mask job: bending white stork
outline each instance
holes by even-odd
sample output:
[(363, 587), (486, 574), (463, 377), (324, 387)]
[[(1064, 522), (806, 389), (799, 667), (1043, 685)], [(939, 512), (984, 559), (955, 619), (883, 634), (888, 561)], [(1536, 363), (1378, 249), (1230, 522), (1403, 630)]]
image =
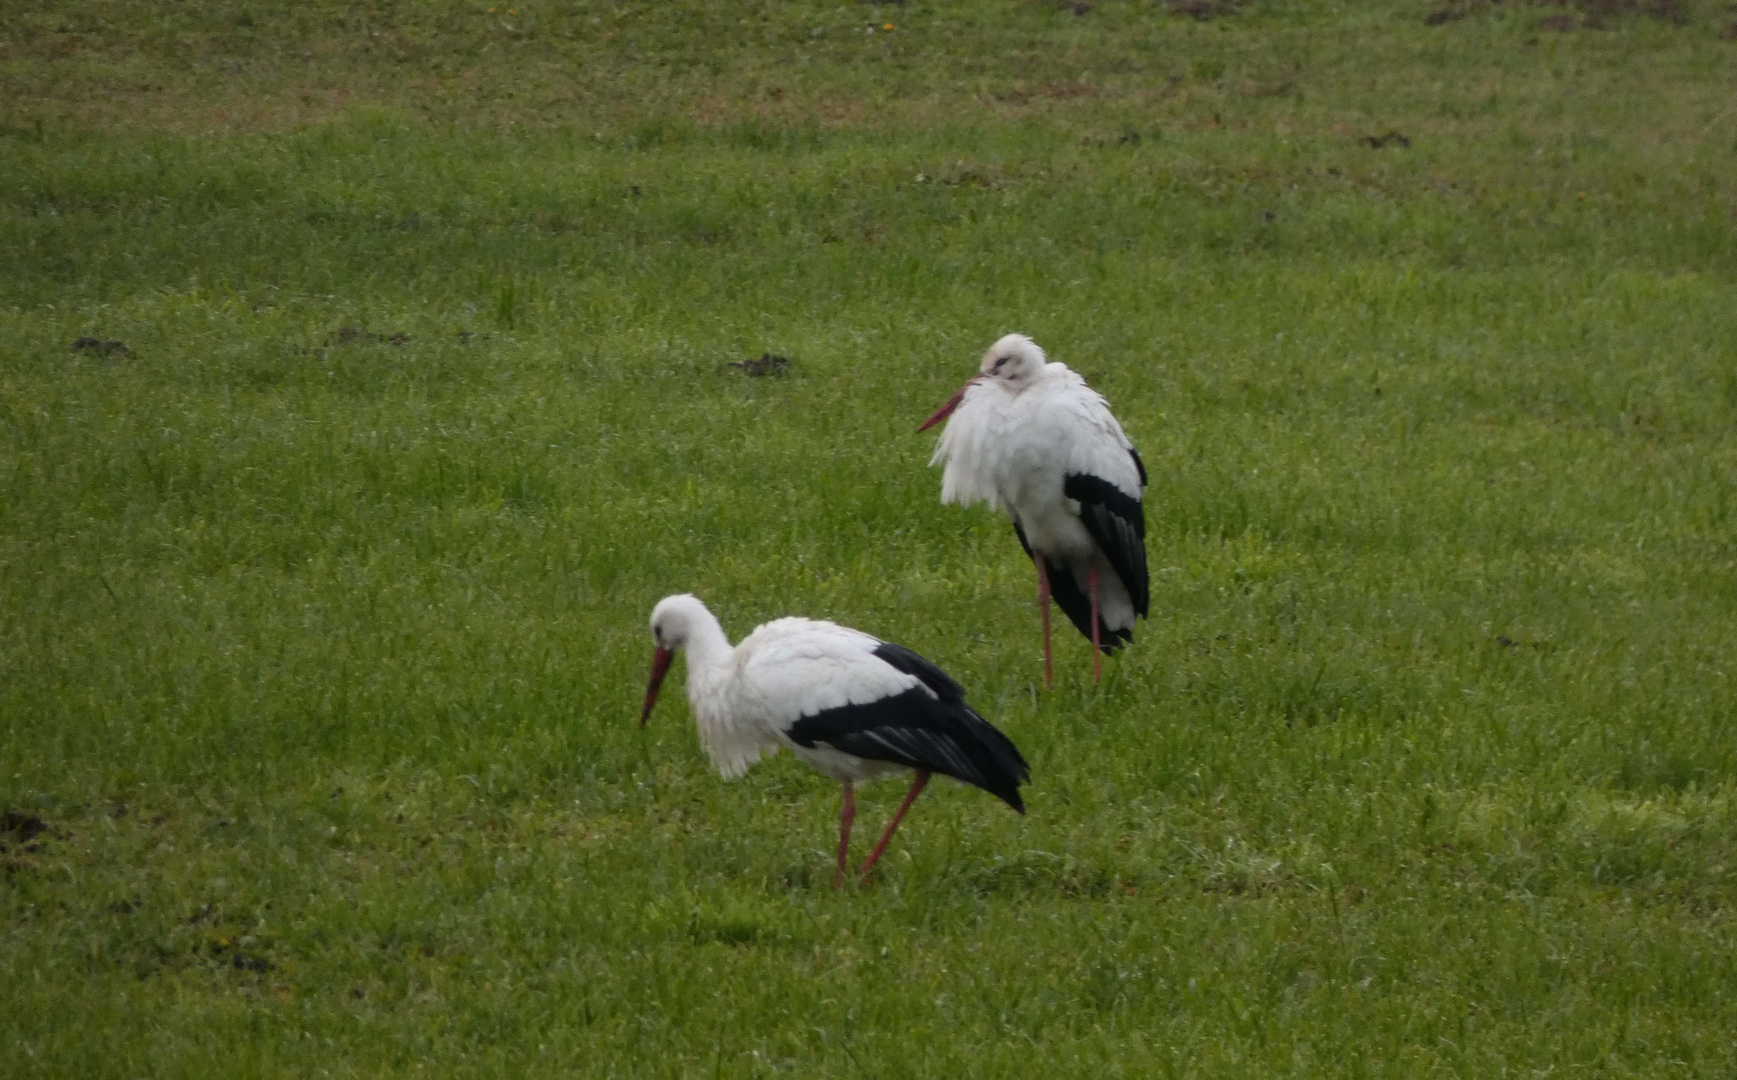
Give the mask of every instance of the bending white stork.
[(969, 505), (980, 501), (1009, 514), (1021, 544), (1036, 566), (1043, 628), (1045, 683), (1051, 683), (1050, 596), (1094, 646), (1094, 676), (1101, 679), (1101, 656), (1132, 640), (1133, 620), (1148, 613), (1149, 593), (1142, 494), (1148, 479), (1141, 459), (1103, 399), (1080, 376), (1061, 363), (1047, 363), (1044, 351), (1025, 335), (1008, 334), (985, 353), (978, 374), (922, 424), (919, 432), (950, 418), (929, 464), (945, 464), (941, 502)]
[(702, 747), (725, 779), (738, 777), (763, 756), (785, 747), (820, 772), (843, 784), (843, 800), (835, 886), (843, 884), (855, 806), (853, 784), (897, 771), (914, 770), (914, 783), (859, 873), (865, 877), (933, 772), (983, 788), (1023, 814), (1019, 785), (1029, 777), (1028, 765), (1010, 740), (963, 702), (963, 689), (933, 664), (905, 648), (828, 621), (786, 618), (763, 624), (733, 648), (713, 614), (692, 594), (666, 596), (654, 609), (650, 620), (656, 648), (640, 724), (646, 724), (675, 651), (688, 650), (687, 690)]

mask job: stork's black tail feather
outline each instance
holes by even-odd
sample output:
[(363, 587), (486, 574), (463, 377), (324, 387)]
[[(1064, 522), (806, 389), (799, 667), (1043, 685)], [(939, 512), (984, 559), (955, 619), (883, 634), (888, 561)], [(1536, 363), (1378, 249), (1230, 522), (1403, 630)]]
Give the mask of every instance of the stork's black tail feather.
[[(1079, 588), (1070, 569), (1064, 565), (1046, 561), (1052, 599), (1088, 641), (1092, 638), (1090, 597)], [(1098, 622), (1099, 651), (1110, 654), (1133, 641), (1131, 629), (1113, 630), (1105, 624), (1100, 615)], [(1019, 524), (1014, 522), (1016, 534), (1028, 557), (1036, 558)]]
[[(1089, 596), (1079, 588), (1068, 566), (1051, 564), (1049, 578), (1052, 598), (1084, 637), (1091, 639), (1091, 606)], [(1133, 641), (1131, 629), (1113, 630), (1106, 625), (1100, 616), (1098, 620), (1098, 639), (1100, 652), (1110, 654)]]

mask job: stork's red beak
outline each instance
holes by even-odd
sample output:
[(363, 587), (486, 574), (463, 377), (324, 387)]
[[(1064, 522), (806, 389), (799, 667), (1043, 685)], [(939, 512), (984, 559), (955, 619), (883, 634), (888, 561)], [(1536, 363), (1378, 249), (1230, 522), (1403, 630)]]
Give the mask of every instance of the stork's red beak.
[(922, 432), (946, 419), (957, 409), (965, 395), (979, 379), (973, 378), (937, 410), (919, 427), (918, 432)]
[(644, 727), (654, 707), (659, 689), (673, 659), (673, 651), (659, 647), (655, 651), (651, 673), (642, 711), (640, 726)]

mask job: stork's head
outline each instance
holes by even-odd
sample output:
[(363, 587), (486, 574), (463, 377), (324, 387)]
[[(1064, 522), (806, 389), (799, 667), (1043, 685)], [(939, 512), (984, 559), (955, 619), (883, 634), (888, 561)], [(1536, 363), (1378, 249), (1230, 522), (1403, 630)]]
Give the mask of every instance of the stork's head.
[(709, 611), (702, 602), (690, 594), (679, 594), (666, 597), (655, 606), (650, 621), (655, 647), (653, 664), (642, 712), (640, 724), (644, 726), (655, 704), (659, 689), (673, 659), (674, 652), (684, 647), (697, 626), (712, 618)]
[(650, 625), (656, 645), (672, 652), (683, 647), (695, 626), (711, 616), (708, 608), (696, 597), (690, 594), (677, 594), (666, 597), (655, 606), (650, 619)]
[(993, 344), (986, 352), (980, 366), (980, 376), (997, 380), (1012, 390), (1022, 389), (1036, 379), (1043, 371), (1047, 363), (1044, 351), (1029, 337), (1016, 333), (1006, 335)]
[(1010, 393), (1019, 393), (1037, 379), (1046, 366), (1045, 353), (1028, 337), (1021, 334), (1009, 334), (996, 341), (985, 354), (980, 365), (980, 374), (972, 379), (919, 427), (919, 433), (946, 419), (957, 409), (974, 384), (991, 379)]

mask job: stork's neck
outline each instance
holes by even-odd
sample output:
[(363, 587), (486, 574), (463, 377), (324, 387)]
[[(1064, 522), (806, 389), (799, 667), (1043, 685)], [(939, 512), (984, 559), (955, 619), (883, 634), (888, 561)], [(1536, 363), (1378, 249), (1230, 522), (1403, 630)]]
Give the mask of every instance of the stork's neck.
[(729, 663), (734, 651), (717, 619), (708, 610), (696, 614), (690, 626), (685, 647), (687, 653), (689, 686), (704, 680)]

